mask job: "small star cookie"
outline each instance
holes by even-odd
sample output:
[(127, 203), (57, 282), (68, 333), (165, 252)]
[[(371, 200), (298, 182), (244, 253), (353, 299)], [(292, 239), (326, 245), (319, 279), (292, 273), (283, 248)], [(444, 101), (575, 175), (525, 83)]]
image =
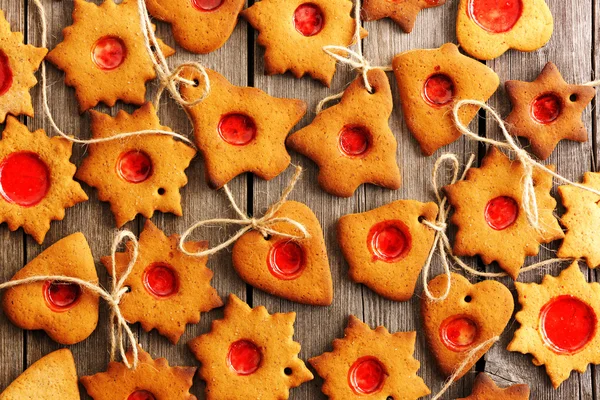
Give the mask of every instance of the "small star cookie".
[(225, 310), (224, 319), (213, 321), (211, 331), (192, 340), (188, 344), (189, 348), (202, 365), (198, 374), (206, 383), (206, 400), (224, 399), (235, 400), (259, 399), (270, 400), (283, 400), (289, 398), (289, 390), (313, 379), (313, 375), (298, 356), (300, 344), (293, 341), (295, 312), (269, 314), (264, 306), (252, 308), (231, 293)]
[[(156, 210), (166, 213), (172, 213), (178, 216), (182, 215), (180, 188), (186, 185), (188, 181), (185, 171), (196, 153), (194, 149), (170, 136), (158, 134), (154, 135), (141, 135), (89, 145), (88, 155), (83, 161), (77, 172), (76, 178), (98, 189), (99, 200), (109, 202), (118, 227), (120, 227), (140, 214), (147, 218), (151, 218)], [(114, 117), (90, 110), (92, 134), (93, 138), (106, 138), (123, 133), (153, 129), (167, 131), (172, 129), (161, 125), (152, 103), (147, 103), (131, 115), (122, 110)]]
[(540, 244), (547, 243), (563, 238), (564, 234), (553, 213), (556, 206), (556, 200), (549, 194), (552, 187), (552, 176), (538, 169), (533, 169), (533, 175), (541, 233), (529, 224), (523, 208), (523, 183), (524, 167), (519, 161), (512, 161), (497, 148), (491, 147), (484, 159), (480, 168), (472, 168), (468, 171), (466, 179), (444, 188), (449, 202), (455, 209), (451, 222), (458, 227), (453, 249), (455, 256), (472, 256), (479, 255), (486, 265), (496, 261), (507, 274), (516, 280), (527, 256), (538, 255)]
[[(277, 176), (287, 168), (291, 160), (285, 146), (285, 139), (292, 127), (297, 124), (306, 112), (306, 103), (300, 100), (293, 99), (275, 98), (256, 88), (233, 86), (226, 78), (214, 71), (207, 70), (211, 88), (207, 97), (197, 105), (186, 109), (193, 123), (196, 142), (204, 158), (207, 183), (214, 189), (219, 189), (236, 176), (246, 172), (251, 172), (263, 179), (269, 180)], [(199, 98), (204, 90), (204, 85), (195, 86), (181, 86), (181, 93), (187, 99)], [(198, 71), (187, 69), (182, 74), (185, 78), (202, 82), (203, 78)]]
[(420, 366), (419, 361), (413, 358), (417, 332), (398, 332), (391, 335), (386, 328), (381, 326), (373, 330), (354, 316), (350, 316), (344, 338), (333, 340), (333, 351), (311, 358), (309, 362), (324, 380), (322, 391), (330, 400), (359, 400), (366, 397), (380, 399), (415, 400), (431, 393), (421, 378), (416, 374)]
[(24, 44), (24, 38), (22, 32), (11, 32), (10, 24), (5, 18), (4, 12), (0, 9), (0, 123), (4, 123), (8, 113), (14, 116), (23, 115), (33, 117), (34, 113), (29, 90), (38, 83), (34, 73), (39, 67), (47, 53), (47, 49)]
[(499, 388), (493, 380), (486, 373), (479, 373), (475, 380), (472, 394), (468, 397), (457, 400), (529, 400), (530, 392), (529, 386), (525, 384), (516, 384), (504, 389)]
[(362, 10), (362, 19), (366, 21), (373, 21), (389, 17), (400, 26), (404, 32), (409, 33), (413, 30), (418, 14), (422, 9), (437, 7), (445, 4), (446, 0), (364, 0)]
[[(137, 0), (124, 0), (119, 4), (106, 0), (100, 6), (85, 0), (74, 0), (73, 24), (63, 30), (64, 40), (55, 47), (48, 55), (48, 60), (65, 72), (65, 83), (75, 89), (81, 112), (95, 107), (100, 101), (112, 108), (118, 100), (137, 105), (141, 105), (145, 102), (146, 82), (156, 78), (153, 61), (147, 51), (141, 29)], [(160, 41), (160, 48), (166, 57), (173, 55), (175, 51)]]
[[(130, 369), (125, 364), (118, 362), (110, 362), (107, 371), (90, 376), (85, 376), (80, 379), (89, 396), (96, 400), (111, 400), (118, 399), (145, 400), (149, 399), (172, 400), (197, 400), (195, 396), (189, 393), (196, 369), (192, 367), (170, 367), (167, 360), (163, 358), (153, 360), (151, 356), (140, 348), (138, 351), (139, 355), (139, 363), (136, 369)], [(127, 358), (131, 364), (133, 358), (132, 351), (128, 351)]]
[(10, 230), (14, 231), (20, 227), (41, 245), (50, 227), (50, 221), (61, 220), (65, 217), (65, 209), (87, 200), (87, 196), (79, 184), (73, 178), (77, 167), (69, 161), (72, 153), (72, 142), (58, 137), (49, 138), (42, 129), (31, 132), (14, 117), (9, 116), (0, 141), (0, 223), (6, 222)]
[(534, 82), (506, 81), (506, 91), (514, 108), (505, 120), (512, 134), (528, 139), (533, 153), (542, 160), (547, 159), (554, 150), (559, 141), (565, 139), (585, 143), (588, 139), (588, 132), (581, 118), (583, 111), (594, 98), (596, 91), (593, 87), (578, 85), (570, 85), (565, 82), (558, 69), (553, 63), (549, 62)]
[(289, 147), (315, 161), (320, 168), (318, 179), (320, 186), (329, 193), (341, 197), (351, 197), (359, 186), (364, 183), (370, 183), (394, 190), (401, 186), (400, 172), (396, 160), (397, 143), (393, 133), (389, 127), (389, 119), (393, 106), (391, 91), (386, 74), (381, 70), (375, 69), (368, 72), (369, 81), (375, 91), (371, 93), (365, 88), (362, 76), (357, 77), (344, 93), (340, 103), (318, 114), (311, 124), (290, 136), (286, 141)]
[(527, 284), (515, 282), (522, 308), (514, 317), (521, 324), (507, 348), (508, 350), (533, 355), (533, 365), (539, 366), (546, 365), (546, 371), (552, 382), (553, 388), (558, 388), (570, 375), (573, 370), (584, 373), (589, 363), (600, 364), (600, 335), (598, 331), (598, 315), (600, 315), (600, 284), (593, 282), (588, 284), (577, 263), (575, 261), (571, 266), (563, 270), (557, 278), (546, 274), (541, 284)]
[[(200, 314), (222, 306), (223, 304), (215, 289), (209, 285), (214, 273), (206, 267), (207, 257), (200, 258), (186, 255), (179, 250), (179, 234), (168, 237), (148, 219), (139, 239), (139, 255), (131, 273), (123, 284), (131, 290), (123, 296), (120, 305), (121, 311), (125, 319), (131, 323), (140, 322), (143, 329), (148, 332), (156, 328), (160, 334), (168, 338), (174, 345), (185, 331), (186, 324), (197, 324), (200, 320)], [(127, 252), (116, 253), (116, 270), (118, 277), (126, 270), (133, 253), (131, 242), (127, 242)], [(187, 242), (188, 251), (198, 251), (206, 247), (206, 242)], [(112, 258), (108, 256), (100, 259), (112, 277)]]

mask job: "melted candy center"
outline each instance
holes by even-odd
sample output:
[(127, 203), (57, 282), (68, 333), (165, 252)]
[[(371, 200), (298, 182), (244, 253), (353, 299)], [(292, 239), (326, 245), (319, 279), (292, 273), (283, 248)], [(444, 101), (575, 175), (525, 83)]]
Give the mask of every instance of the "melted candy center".
[(0, 95), (4, 95), (11, 88), (13, 81), (13, 75), (12, 70), (10, 66), (8, 57), (4, 52), (0, 50)]
[(207, 12), (214, 11), (220, 7), (223, 3), (223, 0), (191, 0), (193, 7), (200, 11)]
[(165, 299), (172, 296), (178, 292), (179, 286), (179, 282), (176, 274), (172, 268), (168, 265), (163, 263), (156, 263), (149, 266), (146, 270), (143, 277), (144, 285), (149, 293), (160, 299)]
[(351, 157), (359, 157), (367, 153), (370, 147), (371, 137), (370, 133), (366, 128), (359, 126), (346, 126), (341, 130), (339, 137), (339, 147), (341, 152), (345, 155)]
[(8, 155), (0, 164), (0, 195), (7, 201), (25, 207), (30, 207), (35, 205), (44, 199), (50, 187), (50, 174), (47, 166), (40, 158), (37, 154), (30, 152), (19, 152)]
[(285, 240), (277, 243), (271, 248), (268, 257), (268, 268), (272, 275), (281, 280), (292, 280), (298, 278), (304, 270), (306, 264), (305, 261), (305, 254), (303, 248), (297, 243), (293, 241)]
[(230, 347), (227, 358), (227, 362), (229, 366), (236, 374), (244, 376), (254, 373), (260, 366), (262, 355), (260, 349), (253, 343), (247, 340), (240, 340), (233, 343)]
[(219, 134), (224, 141), (232, 145), (241, 146), (247, 145), (249, 143), (255, 138), (257, 131), (256, 126), (252, 118), (246, 115), (237, 113), (231, 113), (233, 114), (228, 114), (222, 117), (218, 127)]
[(125, 60), (127, 53), (126, 47), (124, 43), (120, 38), (109, 36), (100, 39), (96, 42), (92, 50), (92, 58), (95, 64), (101, 69), (107, 71), (113, 70), (119, 67)]
[(312, 3), (303, 3), (295, 11), (293, 20), (296, 30), (304, 36), (308, 37), (316, 35), (323, 29), (324, 23), (324, 17), (320, 7)]
[(387, 262), (395, 262), (405, 257), (410, 250), (412, 239), (408, 227), (402, 222), (398, 220), (390, 220), (381, 222), (373, 226), (369, 232), (367, 240), (367, 244), (370, 251), (374, 258)]
[(378, 359), (374, 357), (367, 356), (359, 359), (353, 364), (349, 371), (348, 380), (350, 386), (355, 393), (360, 394), (372, 394), (378, 392), (382, 388), (387, 375), (384, 367)]
[(448, 104), (453, 100), (454, 94), (454, 84), (450, 77), (444, 74), (434, 74), (427, 79), (424, 86), (423, 93), (424, 98), (430, 105), (438, 107)]
[(468, 7), (468, 15), (478, 25), (483, 29), (491, 33), (503, 33), (511, 30), (521, 17), (523, 10), (522, 0), (469, 0)]
[(443, 322), (440, 328), (440, 334), (442, 343), (451, 350), (456, 351), (461, 351), (465, 350), (473, 344), (477, 338), (478, 332), (477, 324), (469, 318), (464, 316), (453, 316)]
[(47, 281), (43, 288), (44, 297), (49, 308), (55, 312), (64, 312), (74, 307), (81, 295), (81, 288), (78, 284), (56, 281)]
[(547, 93), (539, 96), (531, 103), (531, 114), (534, 120), (542, 124), (549, 124), (555, 121), (560, 116), (562, 109), (562, 101), (555, 93)]
[(150, 392), (145, 390), (138, 390), (129, 395), (127, 399), (128, 400), (156, 400), (155, 396)]
[(119, 159), (117, 165), (117, 170), (120, 176), (126, 181), (130, 183), (140, 183), (145, 181), (151, 176), (153, 169), (152, 161), (146, 153), (137, 150), (133, 150), (123, 154)]
[(485, 219), (489, 226), (495, 230), (503, 230), (511, 226), (517, 219), (519, 210), (519, 206), (515, 200), (506, 196), (500, 196), (489, 201), (485, 209)]

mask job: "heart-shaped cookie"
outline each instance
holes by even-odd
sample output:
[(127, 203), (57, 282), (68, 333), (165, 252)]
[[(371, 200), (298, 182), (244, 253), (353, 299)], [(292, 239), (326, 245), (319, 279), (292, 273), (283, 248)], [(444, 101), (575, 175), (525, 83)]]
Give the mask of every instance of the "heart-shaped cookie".
[[(440, 301), (432, 301), (424, 296), (421, 303), (421, 315), (429, 347), (433, 354), (443, 375), (450, 376), (456, 371), (469, 355), (472, 349), (502, 333), (511, 318), (514, 308), (514, 301), (511, 293), (507, 287), (497, 281), (487, 280), (473, 285), (462, 275), (451, 273), (451, 289), (447, 299)], [(434, 297), (439, 297), (446, 291), (448, 277), (444, 274), (436, 277), (429, 282), (429, 289)], [(460, 371), (456, 379), (460, 379), (489, 349), (494, 343), (489, 343), (476, 353), (471, 362)]]
[[(288, 218), (302, 224), (311, 236), (302, 240), (293, 240), (275, 235), (265, 239), (258, 231), (248, 232), (238, 239), (233, 248), (233, 265), (239, 276), (247, 283), (270, 294), (299, 303), (325, 306), (331, 304), (333, 296), (332, 279), (322, 230), (318, 219), (309, 207), (301, 203), (293, 201), (286, 201), (275, 214), (274, 218)], [(271, 228), (282, 233), (300, 235), (298, 229), (289, 223), (279, 222), (272, 225)]]
[[(4, 294), (2, 305), (5, 315), (18, 327), (28, 330), (44, 330), (55, 341), (62, 344), (69, 345), (83, 341), (95, 330), (98, 320), (98, 296), (85, 290), (76, 284), (57, 281), (48, 281), (21, 285), (8, 289)], [(78, 278), (91, 283), (98, 284), (98, 278), (92, 254), (83, 233), (75, 233), (57, 242), (39, 255), (13, 276), (12, 281), (35, 276), (65, 276)]]

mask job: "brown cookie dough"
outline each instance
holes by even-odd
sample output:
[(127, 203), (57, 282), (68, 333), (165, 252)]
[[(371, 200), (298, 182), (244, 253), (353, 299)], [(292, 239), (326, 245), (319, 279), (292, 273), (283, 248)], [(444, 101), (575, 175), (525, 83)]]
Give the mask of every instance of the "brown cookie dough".
[(362, 6), (362, 19), (366, 21), (373, 21), (389, 17), (400, 26), (404, 32), (409, 33), (413, 30), (419, 12), (424, 9), (441, 6), (445, 4), (446, 0), (364, 0)]
[(516, 384), (504, 389), (499, 388), (496, 384), (490, 377), (490, 376), (484, 373), (479, 373), (475, 380), (472, 394), (468, 397), (457, 400), (529, 400), (530, 392), (529, 386), (525, 384)]

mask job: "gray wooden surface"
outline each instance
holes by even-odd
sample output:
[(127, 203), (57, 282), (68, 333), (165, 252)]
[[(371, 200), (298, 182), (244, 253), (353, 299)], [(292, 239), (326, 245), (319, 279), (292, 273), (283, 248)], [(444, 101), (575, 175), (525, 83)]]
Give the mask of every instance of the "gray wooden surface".
[[(384, 325), (392, 331), (420, 330), (417, 295), (407, 303), (390, 302), (348, 279), (347, 268), (336, 243), (335, 224), (340, 215), (369, 210), (397, 199), (434, 200), (428, 184), (435, 157), (443, 152), (456, 152), (465, 160), (470, 152), (482, 157), (482, 147), (463, 139), (445, 148), (432, 157), (423, 157), (403, 122), (394, 80), (390, 73), (396, 107), (390, 123), (398, 141), (397, 157), (403, 177), (403, 188), (394, 192), (369, 186), (361, 187), (352, 199), (337, 199), (321, 191), (316, 183), (317, 168), (310, 160), (293, 154), (293, 162), (306, 168), (303, 178), (290, 198), (304, 202), (312, 208), (322, 223), (328, 248), (335, 292), (333, 306), (325, 308), (303, 306), (273, 297), (245, 285), (232, 270), (230, 251), (224, 251), (211, 258), (208, 265), (215, 273), (213, 283), (223, 298), (233, 292), (253, 305), (264, 305), (272, 312), (296, 311), (297, 315), (295, 339), (302, 344), (301, 358), (305, 359), (330, 350), (332, 339), (342, 336), (348, 315), (354, 314), (372, 326)], [(511, 52), (487, 64), (500, 75), (502, 83), (508, 79), (533, 80), (547, 61), (555, 61), (568, 82), (589, 82), (600, 68), (600, 53), (597, 49), (600, 36), (600, 0), (547, 0), (556, 20), (555, 34), (547, 47), (532, 54)], [(179, 51), (169, 62), (173, 65), (192, 58), (223, 74), (234, 84), (256, 86), (275, 96), (299, 98), (309, 102), (309, 112), (296, 129), (311, 122), (315, 104), (324, 96), (341, 91), (354, 77), (354, 73), (341, 65), (330, 90), (307, 78), (297, 80), (289, 76), (264, 77), (263, 50), (255, 44), (255, 33), (241, 20), (232, 37), (222, 49), (206, 56), (191, 55), (175, 45), (167, 24), (158, 23), (158, 36)], [(48, 246), (68, 234), (79, 231), (86, 235), (96, 259), (109, 253), (115, 226), (108, 204), (98, 202), (96, 191), (84, 186), (91, 200), (68, 210), (64, 221), (54, 222), (44, 244), (40, 247), (20, 231), (10, 233), (5, 226), (0, 227), (1, 261), (0, 279), (6, 280)], [(534, 367), (529, 356), (508, 353), (505, 348), (517, 326), (511, 323), (500, 344), (495, 346), (475, 369), (488, 371), (500, 382), (524, 382), (532, 385), (532, 399), (597, 399), (600, 386), (596, 368), (590, 367), (585, 374), (575, 374), (557, 390), (553, 390), (543, 369)], [(449, 0), (445, 6), (422, 12), (414, 31), (407, 35), (389, 20), (365, 23), (371, 35), (363, 41), (365, 55), (377, 65), (389, 64), (395, 54), (409, 49), (437, 47), (446, 42), (457, 42), (454, 31), (457, 0)], [(234, 215), (222, 193), (209, 190), (204, 180), (202, 161), (197, 157), (188, 170), (189, 184), (182, 190), (184, 214), (181, 218), (158, 214), (152, 220), (169, 234), (182, 232), (194, 220)], [(44, 355), (60, 347), (40, 332), (24, 332), (16, 328), (0, 312), (0, 391), (29, 365)], [(593, 107), (589, 107), (584, 116), (590, 134), (588, 144), (562, 143), (548, 162), (556, 164), (560, 173), (575, 181), (597, 163), (598, 97)], [(189, 327), (178, 345), (174, 346), (155, 332), (148, 334), (135, 327), (143, 347), (156, 357), (164, 356), (174, 365), (198, 365), (185, 345), (186, 341), (208, 330), (212, 319), (222, 318), (222, 309), (205, 314), (198, 325)], [(59, 125), (75, 136), (89, 137), (89, 122), (86, 116), (79, 116), (73, 90), (64, 86), (62, 73), (49, 66), (51, 108)], [(258, 216), (265, 211), (287, 184), (293, 172), (289, 169), (270, 183), (250, 176), (238, 177), (230, 186), (239, 203)], [(80, 376), (104, 370), (108, 362), (107, 309), (103, 305), (98, 329), (87, 341), (72, 347)], [(24, 32), (29, 43), (40, 44), (39, 19), (32, 2), (25, 0), (0, 0), (0, 4), (13, 28)], [(50, 20), (49, 45), (52, 49), (62, 39), (61, 29), (71, 24), (72, 1), (43, 0)], [(420, 333), (415, 355), (421, 362), (420, 375), (435, 393), (443, 383)], [(180, 133), (191, 134), (191, 128), (182, 110), (171, 100), (164, 97), (160, 111), (161, 122)], [(322, 381), (318, 378), (292, 391), (292, 399), (324, 399), (319, 389)], [(41, 92), (37, 87), (33, 92), (37, 117), (24, 119), (31, 129), (50, 129), (41, 112)], [(444, 398), (452, 399), (469, 395), (474, 376), (473, 372), (455, 385)], [(490, 102), (505, 115), (509, 109), (503, 86)], [(471, 125), (483, 135), (498, 137), (497, 127), (491, 122)], [(214, 243), (228, 235), (228, 229), (203, 232), (203, 237)], [(557, 247), (555, 243), (527, 262), (552, 256)], [(540, 282), (542, 271), (523, 274), (522, 281)], [(72, 159), (79, 164), (87, 149), (76, 145)], [(144, 221), (139, 218), (125, 226), (138, 234)], [(203, 385), (198, 379), (192, 391), (202, 400)], [(113, 115), (120, 107), (132, 112), (131, 106), (118, 105), (115, 109), (98, 108)], [(105, 269), (98, 265), (101, 280), (107, 284)], [(547, 271), (557, 275), (561, 266), (553, 266)], [(589, 278), (598, 280), (598, 275), (590, 271)], [(442, 271), (436, 261), (434, 273)], [(506, 284), (514, 291), (514, 284), (506, 280)], [(474, 258), (472, 264), (484, 267)], [(150, 96), (156, 88), (151, 84)]]

